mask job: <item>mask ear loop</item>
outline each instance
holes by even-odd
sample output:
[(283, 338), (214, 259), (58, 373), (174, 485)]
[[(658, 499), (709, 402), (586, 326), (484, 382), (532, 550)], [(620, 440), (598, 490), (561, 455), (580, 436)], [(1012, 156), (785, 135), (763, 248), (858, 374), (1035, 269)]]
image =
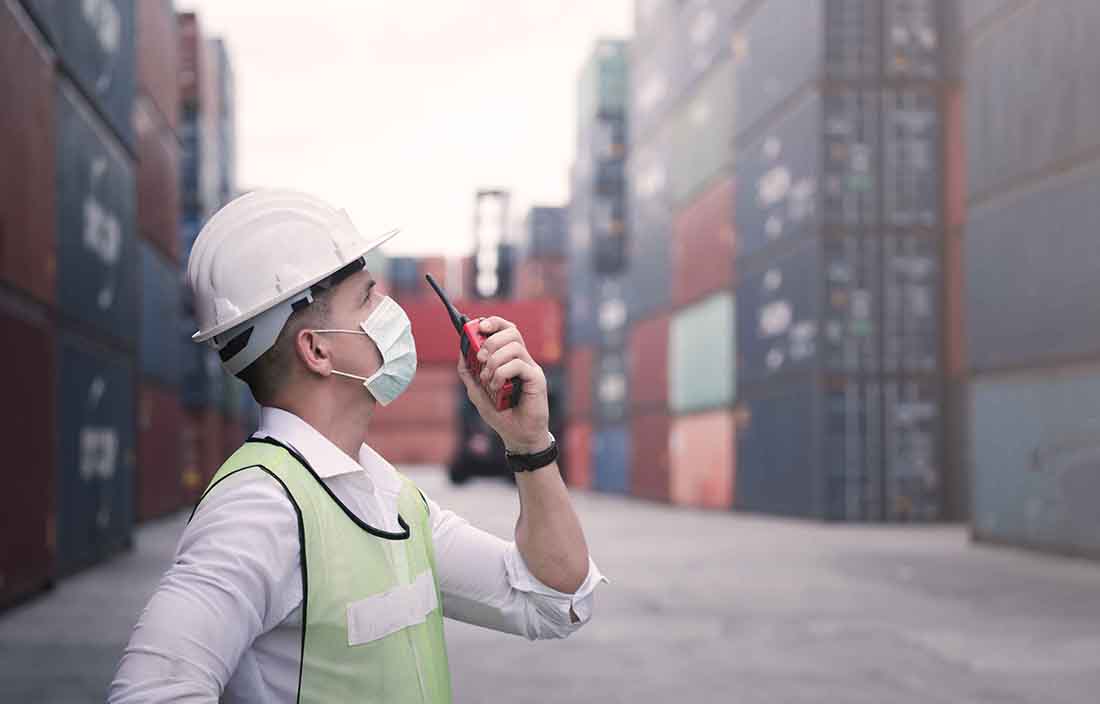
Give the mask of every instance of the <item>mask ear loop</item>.
[[(361, 330), (333, 329), (315, 329), (310, 332), (317, 333), (339, 333), (350, 334), (367, 335), (367, 333)], [(332, 374), (356, 380), (366, 384), (370, 382), (373, 377), (365, 377), (335, 370), (332, 370)]]

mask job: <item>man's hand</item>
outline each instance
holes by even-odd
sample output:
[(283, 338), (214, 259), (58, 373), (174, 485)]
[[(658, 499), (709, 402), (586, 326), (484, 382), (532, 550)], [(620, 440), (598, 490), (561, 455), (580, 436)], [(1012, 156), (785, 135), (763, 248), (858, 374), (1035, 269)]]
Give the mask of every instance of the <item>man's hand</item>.
[[(528, 352), (520, 332), (513, 323), (495, 316), (483, 319), (480, 323), (480, 333), (488, 336), (479, 352), (479, 359), (483, 366), (481, 378), (475, 380), (460, 353), (458, 364), (458, 373), (464, 384), (468, 395), (485, 422), (499, 434), (509, 452), (521, 454), (536, 453), (549, 447), (549, 415), (546, 378), (541, 368), (533, 360)], [(522, 393), (518, 405), (500, 412), (496, 409), (492, 399), (508, 380), (517, 377), (522, 381)], [(489, 388), (493, 396), (486, 392), (485, 386)]]

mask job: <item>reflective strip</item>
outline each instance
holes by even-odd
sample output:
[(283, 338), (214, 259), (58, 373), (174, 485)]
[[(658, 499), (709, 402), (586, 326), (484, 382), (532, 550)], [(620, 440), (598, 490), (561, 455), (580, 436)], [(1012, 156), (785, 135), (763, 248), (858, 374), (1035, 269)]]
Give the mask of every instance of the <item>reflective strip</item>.
[(419, 575), (411, 584), (399, 586), (389, 591), (347, 604), (348, 642), (350, 646), (362, 645), (385, 637), (408, 627), (424, 623), (429, 615), (439, 607), (433, 572), (429, 570)]

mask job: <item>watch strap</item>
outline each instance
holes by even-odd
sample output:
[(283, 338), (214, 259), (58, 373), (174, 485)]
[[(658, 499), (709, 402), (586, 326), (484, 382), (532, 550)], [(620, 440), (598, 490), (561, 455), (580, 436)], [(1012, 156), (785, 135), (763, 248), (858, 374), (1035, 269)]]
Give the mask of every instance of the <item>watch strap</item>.
[(557, 460), (558, 456), (558, 447), (555, 439), (552, 439), (550, 445), (547, 449), (537, 453), (527, 454), (514, 454), (506, 451), (506, 458), (510, 467), (513, 472), (526, 472), (536, 470), (551, 464)]

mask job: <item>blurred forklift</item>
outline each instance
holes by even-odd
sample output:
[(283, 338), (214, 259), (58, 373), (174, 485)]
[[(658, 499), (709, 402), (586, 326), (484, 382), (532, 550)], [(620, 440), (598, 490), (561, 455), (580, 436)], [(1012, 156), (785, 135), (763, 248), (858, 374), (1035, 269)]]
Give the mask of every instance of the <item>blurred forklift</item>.
[[(494, 314), (514, 322), (521, 330), (532, 357), (543, 369), (547, 379), (551, 430), (561, 448), (565, 440), (566, 377), (562, 362), (562, 307), (566, 292), (565, 261), (566, 213), (564, 208), (535, 206), (526, 217), (524, 239), (518, 245), (508, 237), (510, 194), (506, 189), (479, 189), (475, 195), (473, 228), (475, 250), (470, 274), (473, 280), (470, 289), (477, 304), (469, 313), (472, 317)], [(499, 477), (514, 480), (505, 460), (505, 448), (500, 438), (480, 417), (461, 384), (455, 386), (455, 401), (458, 406), (458, 443), (447, 473), (454, 484), (462, 484), (474, 477)], [(568, 469), (559, 462), (563, 475)]]

